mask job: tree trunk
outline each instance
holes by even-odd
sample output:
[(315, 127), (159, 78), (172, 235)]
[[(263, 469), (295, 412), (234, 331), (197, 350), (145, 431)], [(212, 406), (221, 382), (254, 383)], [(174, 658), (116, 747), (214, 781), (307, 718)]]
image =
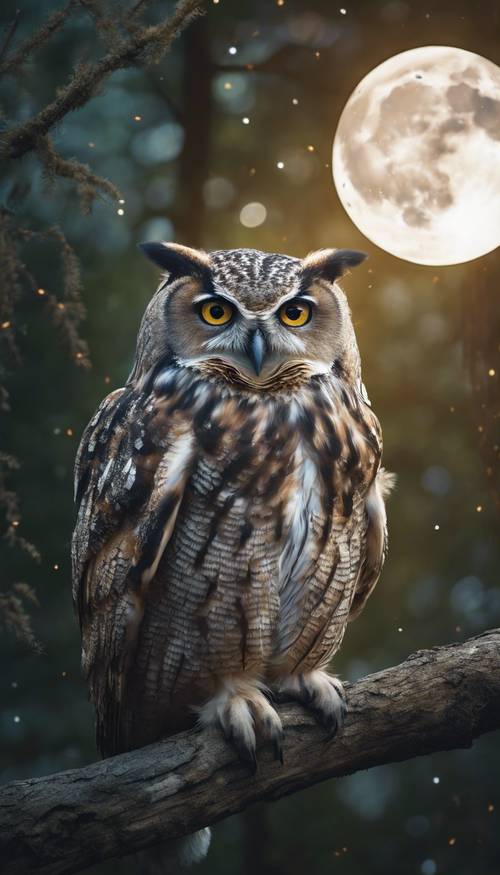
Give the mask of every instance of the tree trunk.
[(214, 68), (210, 56), (207, 17), (196, 20), (185, 34), (183, 117), (185, 140), (180, 162), (179, 181), (180, 201), (176, 220), (178, 241), (195, 247), (202, 245), (202, 233), (204, 225), (205, 207), (203, 196), (203, 185), (208, 175), (210, 158), (212, 111), (212, 80)]

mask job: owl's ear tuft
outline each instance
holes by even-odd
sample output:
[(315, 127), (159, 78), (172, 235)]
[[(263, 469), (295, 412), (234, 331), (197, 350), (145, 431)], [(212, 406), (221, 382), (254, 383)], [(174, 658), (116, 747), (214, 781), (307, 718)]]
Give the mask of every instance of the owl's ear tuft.
[(180, 277), (203, 274), (210, 268), (210, 258), (205, 252), (175, 243), (152, 242), (138, 243), (138, 248), (155, 264), (168, 274), (170, 282)]
[(302, 263), (303, 272), (311, 277), (320, 277), (332, 283), (338, 278), (342, 276), (349, 268), (357, 266), (367, 258), (367, 254), (360, 251), (345, 249), (324, 249), (313, 252), (306, 256)]

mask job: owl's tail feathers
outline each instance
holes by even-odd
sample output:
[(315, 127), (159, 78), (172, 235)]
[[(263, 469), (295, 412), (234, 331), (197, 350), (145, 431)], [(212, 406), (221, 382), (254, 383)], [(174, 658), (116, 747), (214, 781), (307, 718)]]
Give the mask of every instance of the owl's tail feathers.
[(138, 875), (176, 875), (183, 872), (193, 864), (202, 861), (207, 854), (211, 838), (211, 830), (207, 827), (183, 838), (168, 841), (136, 854), (135, 859)]

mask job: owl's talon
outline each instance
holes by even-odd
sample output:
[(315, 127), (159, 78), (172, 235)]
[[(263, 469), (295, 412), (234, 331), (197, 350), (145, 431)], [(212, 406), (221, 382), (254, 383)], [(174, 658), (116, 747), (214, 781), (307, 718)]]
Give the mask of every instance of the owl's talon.
[(231, 742), (236, 751), (241, 762), (250, 769), (251, 774), (255, 774), (258, 767), (255, 748), (248, 747), (233, 736)]
[(323, 712), (316, 710), (313, 713), (318, 722), (326, 730), (326, 736), (325, 741), (330, 741), (334, 739), (338, 732), (339, 728), (339, 723), (334, 715), (325, 716)]
[(282, 737), (274, 739), (274, 758), (279, 761), (284, 766), (284, 757), (282, 741)]
[(305, 706), (313, 708), (313, 694), (311, 690), (306, 685), (304, 675), (299, 675), (300, 700)]
[(242, 764), (248, 767), (253, 775), (257, 770), (256, 751), (237, 734), (232, 730), (228, 733), (224, 732), (226, 740), (235, 750)]
[(275, 720), (274, 723), (271, 719), (267, 718), (266, 723), (266, 733), (273, 743), (274, 755), (275, 760), (278, 760), (283, 766), (284, 762), (283, 746), (284, 734), (280, 723), (279, 726)]
[(311, 708), (312, 712), (317, 720), (330, 735), (336, 734), (338, 727), (338, 723), (335, 714), (321, 710), (317, 708)]
[(204, 725), (219, 725), (229, 743), (233, 746), (242, 762), (254, 773), (257, 769), (256, 749), (257, 735), (264, 740), (272, 742), (276, 758), (283, 762), (282, 744), (283, 738), (283, 730), (279, 716), (257, 682), (239, 679), (235, 681), (225, 681), (221, 690), (200, 709), (200, 722)]
[(322, 670), (316, 670), (306, 674), (291, 675), (284, 679), (279, 686), (280, 693), (289, 696), (298, 701), (305, 707), (312, 712), (318, 722), (327, 732), (330, 739), (334, 737), (342, 726), (347, 712), (347, 708), (344, 689), (339, 679)]

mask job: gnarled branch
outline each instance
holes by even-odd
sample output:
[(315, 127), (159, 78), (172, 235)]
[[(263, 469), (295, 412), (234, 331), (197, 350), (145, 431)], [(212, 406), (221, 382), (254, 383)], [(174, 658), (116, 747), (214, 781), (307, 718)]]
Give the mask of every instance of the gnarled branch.
[(415, 653), (398, 666), (371, 675), (347, 688), (349, 712), (343, 731), (330, 743), (311, 717), (296, 705), (284, 704), (280, 710), (286, 732), (285, 765), (275, 762), (266, 747), (259, 751), (259, 771), (253, 776), (237, 761), (233, 752), (216, 731), (190, 730), (160, 743), (81, 768), (38, 779), (14, 782), (0, 790), (0, 859), (5, 872), (74, 873), (101, 859), (120, 856), (190, 832), (235, 813), (262, 799), (275, 799), (337, 775), (341, 776), (382, 764), (404, 760), (437, 751), (469, 747), (477, 736), (500, 728), (500, 628), (461, 643)]

